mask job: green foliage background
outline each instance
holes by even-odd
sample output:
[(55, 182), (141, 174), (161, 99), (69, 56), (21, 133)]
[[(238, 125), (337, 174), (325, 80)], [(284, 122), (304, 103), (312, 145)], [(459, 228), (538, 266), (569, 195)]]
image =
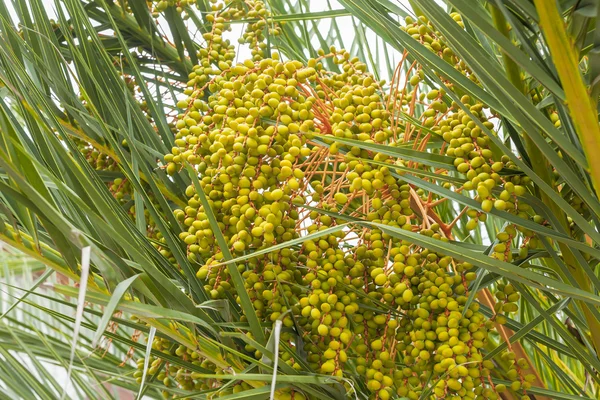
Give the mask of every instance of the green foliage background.
[[(0, 399), (60, 399), (65, 386), (47, 366), (69, 370), (77, 296), (81, 270), (81, 248), (92, 246), (91, 270), (81, 322), (82, 330), (74, 347), (71, 398), (118, 398), (104, 382), (139, 393), (135, 361), (150, 352), (144, 340), (151, 330), (179, 345), (196, 347), (188, 332), (202, 332), (202, 349), (217, 360), (238, 355), (228, 341), (239, 340), (248, 324), (239, 321), (239, 307), (231, 300), (207, 301), (195, 275), (199, 266), (188, 258), (171, 209), (186, 206), (185, 188), (194, 182), (186, 172), (170, 177), (161, 166), (174, 144), (172, 124), (202, 41), (193, 33), (206, 31), (208, 1), (196, 0), (185, 18), (171, 5), (157, 25), (145, 1), (129, 2), (130, 12), (122, 12), (123, 1), (55, 0), (59, 20), (52, 21), (42, 0), (0, 1), (0, 239), (18, 251), (4, 254), (5, 312), (0, 318)], [(362, 59), (376, 76), (392, 77), (401, 54), (423, 66), (426, 86), (440, 87), (440, 74), (454, 87), (449, 102), (467, 94), (486, 102), (500, 118), (496, 144), (533, 183), (524, 199), (551, 223), (543, 226), (495, 209), (473, 232), (466, 228), (468, 217), (459, 213), (463, 206), (482, 209), (476, 200), (441, 186), (449, 174), (431, 169), (426, 176), (406, 170), (407, 182), (450, 200), (434, 210), (443, 222), (458, 219), (452, 230), (455, 241), (439, 244), (423, 239), (423, 246), (440, 246), (446, 254), (466, 259), (477, 267), (478, 278), (470, 289), (474, 294), (510, 281), (521, 293), (520, 310), (506, 321), (507, 331), (491, 338), (496, 347), (511, 335), (515, 350), (527, 355), (545, 387), (536, 385), (528, 392), (538, 399), (593, 399), (599, 397), (600, 375), (599, 217), (600, 150), (597, 105), (600, 69), (598, 24), (600, 8), (592, 1), (447, 0), (441, 5), (430, 0), (411, 0), (411, 8), (390, 0), (341, 0), (341, 7), (314, 12), (310, 1), (269, 0), (270, 22), (282, 24), (282, 35), (267, 38), (269, 45), (284, 57), (304, 62), (317, 55), (315, 43), (324, 48), (335, 45)], [(427, 17), (478, 79), (478, 86), (398, 27), (408, 15)], [(501, 264), (490, 257), (496, 235), (508, 223), (521, 224), (543, 243), (543, 248), (526, 260)], [(347, 398), (345, 383), (321, 374), (280, 369), (277, 387), (296, 387), (320, 399)], [(269, 398), (272, 362), (257, 362), (228, 380), (258, 382), (254, 390), (230, 395), (226, 399)], [(106, 184), (120, 178), (131, 182), (137, 222), (133, 221)], [(82, 141), (117, 161), (113, 167), (95, 171), (80, 151)], [(147, 235), (145, 221), (152, 217), (171, 254), (161, 253)], [(255, 335), (263, 354), (272, 359), (271, 323)], [(148, 375), (141, 391), (151, 398), (161, 398), (164, 386)], [(173, 355), (161, 355), (162, 359), (201, 375), (206, 371)], [(167, 393), (184, 398), (210, 398), (212, 391), (191, 394), (172, 386)], [(337, 20), (351, 17), (353, 35), (345, 35)], [(433, 145), (416, 154), (417, 160), (428, 166)], [(25, 254), (36, 262), (25, 269), (14, 258)], [(466, 28), (460, 29), (448, 14), (460, 12)], [(369, 398), (368, 390), (360, 386), (349, 397)], [(399, 115), (399, 121), (417, 123), (411, 115)], [(495, 383), (508, 382), (500, 370)], [(106, 351), (95, 346), (101, 334)], [(561, 124), (556, 126), (549, 116), (558, 114)], [(227, 311), (233, 314), (228, 321), (220, 317)], [(128, 83), (140, 89), (132, 95)], [(507, 393), (504, 398), (519, 398), (516, 393)], [(286, 245), (301, 245), (302, 238)]]

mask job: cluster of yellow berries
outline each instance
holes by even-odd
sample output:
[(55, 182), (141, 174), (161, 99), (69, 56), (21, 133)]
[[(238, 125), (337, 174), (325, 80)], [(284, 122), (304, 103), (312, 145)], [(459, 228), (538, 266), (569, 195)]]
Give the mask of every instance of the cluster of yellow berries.
[[(397, 238), (380, 229), (343, 229), (304, 241), (300, 245), (255, 256), (251, 253), (299, 238), (299, 233), (316, 234), (343, 222), (329, 213), (361, 213), (366, 221), (413, 231), (440, 240), (447, 240), (438, 223), (420, 227), (410, 201), (420, 195), (396, 173), (397, 161), (388, 155), (361, 148), (360, 143), (383, 143), (393, 146), (403, 145), (404, 135), (394, 130), (389, 98), (364, 65), (344, 51), (333, 51), (305, 64), (298, 61), (281, 61), (277, 56), (225, 66), (199, 90), (195, 82), (188, 87), (188, 98), (182, 101), (175, 146), (165, 158), (168, 173), (175, 174), (187, 163), (197, 170), (201, 186), (233, 257), (247, 256), (237, 264), (258, 317), (267, 323), (282, 320), (284, 326), (302, 336), (302, 349), (296, 336), (287, 330), (281, 338), (289, 350), (282, 350), (280, 356), (290, 367), (301, 369), (300, 353), (315, 372), (363, 381), (374, 399), (386, 400), (398, 395), (417, 400), (434, 381), (433, 391), (436, 397), (467, 398), (497, 398), (497, 391), (485, 384), (493, 365), (482, 358), (492, 324), (479, 310), (478, 302), (468, 302), (469, 283), (476, 279), (473, 266)], [(187, 188), (188, 206), (174, 213), (186, 228), (179, 236), (188, 246), (189, 260), (202, 262), (197, 275), (212, 298), (238, 297), (196, 189), (192, 184)], [(326, 71), (321, 61), (328, 56), (341, 66), (339, 74)], [(514, 312), (512, 298), (502, 300), (502, 311)], [(248, 344), (242, 349), (259, 359), (263, 354)], [(486, 170), (482, 163), (473, 167), (479, 174)], [(487, 142), (480, 140), (480, 148), (487, 148)], [(460, 155), (459, 147), (452, 147)]]
[[(515, 382), (509, 387), (491, 384), (498, 364), (484, 358), (495, 323), (505, 323), (508, 314), (517, 311), (519, 295), (511, 284), (500, 284), (494, 289), (497, 300), (492, 319), (484, 316), (477, 301), (469, 301), (471, 283), (478, 277), (474, 266), (400, 238), (383, 227), (410, 231), (439, 241), (450, 241), (451, 225), (432, 220), (427, 208), (440, 198), (403, 180), (406, 167), (423, 172), (429, 167), (393, 155), (392, 148), (426, 151), (429, 136), (410, 130), (398, 111), (412, 113), (418, 102), (421, 123), (441, 144), (433, 150), (454, 160), (450, 169), (465, 182), (455, 189), (473, 196), (481, 206), (467, 211), (466, 229), (471, 230), (493, 210), (506, 211), (541, 223), (545, 222), (518, 198), (527, 192), (529, 182), (505, 156), (498, 155), (480, 125), (494, 131), (493, 115), (481, 101), (461, 96), (471, 115), (446, 99), (448, 87), (422, 91), (424, 75), (418, 64), (406, 79), (404, 89), (395, 89), (367, 72), (366, 65), (345, 51), (332, 48), (305, 62), (282, 59), (266, 45), (267, 36), (280, 34), (263, 1), (254, 0), (211, 3), (212, 11), (204, 16), (210, 25), (181, 99), (176, 105), (181, 111), (174, 122), (175, 146), (164, 157), (165, 172), (174, 176), (188, 165), (194, 169), (211, 210), (204, 209), (195, 185), (186, 188), (187, 206), (174, 212), (182, 228), (178, 235), (187, 248), (188, 259), (198, 267), (197, 276), (211, 299), (239, 299), (215, 235), (223, 235), (240, 272), (257, 316), (266, 327), (279, 320), (283, 323), (279, 356), (290, 368), (343, 378), (349, 394), (354, 388), (349, 382), (366, 389), (372, 399), (408, 398), (497, 399), (506, 389), (526, 396), (532, 377), (523, 373), (528, 363), (507, 351), (500, 356), (505, 365), (504, 375)], [(170, 396), (169, 387), (195, 391), (221, 389), (220, 396), (252, 389), (247, 381), (230, 385), (153, 357), (148, 372), (163, 381), (165, 398)], [(477, 83), (467, 66), (444, 44), (443, 38), (425, 18), (408, 19), (402, 29)], [(510, 263), (519, 236), (524, 253), (538, 244), (528, 231), (510, 224), (497, 234), (491, 256)], [(152, 345), (155, 350), (180, 358), (214, 375), (231, 372), (203, 357), (200, 352), (158, 337)], [(249, 46), (252, 58), (235, 63), (235, 46), (223, 36), (233, 20), (250, 20), (240, 42)], [(108, 183), (112, 194), (134, 214), (130, 184), (120, 178)], [(112, 159), (81, 143), (81, 150), (97, 169), (117, 169)], [(193, 4), (189, 1), (152, 0), (150, 8), (157, 14), (174, 5), (180, 13)], [(159, 243), (162, 254), (175, 261), (147, 213), (148, 235)], [(309, 400), (312, 395), (290, 388), (277, 391), (280, 399)], [(250, 344), (240, 345), (239, 351), (258, 360), (264, 355)], [(330, 58), (340, 69), (326, 71), (323, 61)], [(215, 215), (220, 232), (213, 231), (207, 214)], [(135, 377), (141, 381), (145, 359), (140, 359)], [(269, 252), (269, 247), (292, 241), (294, 245)], [(356, 218), (366, 222), (360, 225), (344, 224)], [(461, 26), (460, 16), (452, 15)]]

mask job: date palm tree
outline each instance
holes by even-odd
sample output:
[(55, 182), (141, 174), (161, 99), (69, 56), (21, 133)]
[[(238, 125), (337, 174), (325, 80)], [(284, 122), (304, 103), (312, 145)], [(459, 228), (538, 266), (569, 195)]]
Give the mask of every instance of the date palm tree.
[(600, 232), (600, 134), (598, 104), (600, 67), (597, 2), (568, 0), (344, 0), (334, 1), (286, 0), (0, 0), (0, 240), (2, 244), (3, 311), (0, 317), (0, 399), (118, 398), (229, 399), (597, 399), (600, 394)]

